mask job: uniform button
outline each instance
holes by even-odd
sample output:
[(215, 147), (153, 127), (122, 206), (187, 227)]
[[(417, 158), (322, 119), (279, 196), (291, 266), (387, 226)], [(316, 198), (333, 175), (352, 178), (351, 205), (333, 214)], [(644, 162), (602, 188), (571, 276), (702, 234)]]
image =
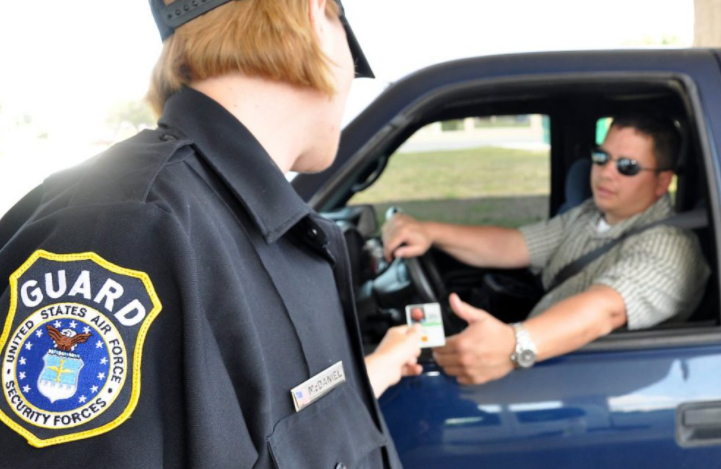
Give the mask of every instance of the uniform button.
[(310, 228), (308, 231), (308, 235), (313, 238), (317, 237), (318, 236), (318, 232), (316, 228)]
[(177, 140), (178, 139), (174, 136), (170, 134), (163, 134), (160, 138), (161, 140), (166, 142), (171, 141)]
[(344, 463), (340, 462), (336, 464), (335, 469), (347, 469), (347, 467)]

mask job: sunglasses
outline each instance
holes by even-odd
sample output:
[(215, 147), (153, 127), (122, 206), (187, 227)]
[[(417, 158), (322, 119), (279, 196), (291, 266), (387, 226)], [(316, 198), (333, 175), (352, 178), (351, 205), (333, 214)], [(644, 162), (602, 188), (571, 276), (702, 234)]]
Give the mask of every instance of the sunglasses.
[(591, 150), (591, 160), (595, 165), (604, 166), (611, 161), (615, 161), (617, 171), (624, 176), (634, 176), (638, 174), (642, 171), (650, 171), (659, 172), (664, 171), (667, 169), (657, 168), (652, 168), (642, 167), (636, 160), (625, 157), (614, 159), (605, 151), (598, 147)]

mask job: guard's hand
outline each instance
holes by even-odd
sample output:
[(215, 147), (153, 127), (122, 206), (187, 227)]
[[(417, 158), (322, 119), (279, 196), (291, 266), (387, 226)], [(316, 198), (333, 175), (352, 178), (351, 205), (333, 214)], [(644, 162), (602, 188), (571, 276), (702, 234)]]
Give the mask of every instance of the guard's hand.
[(444, 370), (446, 374), (457, 377), (459, 384), (480, 384), (501, 378), (514, 369), (511, 357), (515, 349), (515, 334), (511, 326), (500, 321), (485, 311), (471, 306), (464, 302), (455, 294), (451, 294), (449, 299), (452, 308), (456, 315), (468, 322), (469, 326), (462, 332), (447, 339), (445, 346), (434, 349), (434, 359)]
[(386, 261), (392, 261), (394, 257), (414, 257), (422, 255), (430, 248), (432, 241), (422, 223), (415, 219), (405, 214), (397, 213), (384, 224), (382, 230), (382, 236)]
[(404, 376), (420, 375), (423, 367), (416, 362), (421, 352), (420, 343), (422, 335), (421, 328), (418, 324), (411, 327), (405, 326), (398, 326), (390, 328), (374, 352), (365, 359), (369, 377), (374, 393), (378, 397), (389, 387), (397, 383)]

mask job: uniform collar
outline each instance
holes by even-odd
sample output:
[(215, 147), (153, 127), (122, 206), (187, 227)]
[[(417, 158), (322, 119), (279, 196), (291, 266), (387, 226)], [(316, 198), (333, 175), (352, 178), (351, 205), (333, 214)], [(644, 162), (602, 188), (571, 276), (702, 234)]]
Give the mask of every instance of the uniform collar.
[(610, 229), (602, 233), (598, 233), (596, 229), (599, 219), (604, 215), (598, 210), (596, 216), (591, 218), (591, 225), (595, 237), (604, 238), (614, 238), (633, 228), (647, 225), (656, 221), (670, 217), (674, 213), (669, 194), (666, 194), (658, 200), (644, 211), (610, 226)]
[(300, 198), (267, 152), (246, 127), (216, 101), (193, 89), (186, 88), (171, 97), (166, 103), (160, 125), (179, 130), (183, 135), (192, 141), (197, 151), (213, 168), (247, 210), (268, 243), (275, 242), (300, 220), (311, 212), (310, 207)]

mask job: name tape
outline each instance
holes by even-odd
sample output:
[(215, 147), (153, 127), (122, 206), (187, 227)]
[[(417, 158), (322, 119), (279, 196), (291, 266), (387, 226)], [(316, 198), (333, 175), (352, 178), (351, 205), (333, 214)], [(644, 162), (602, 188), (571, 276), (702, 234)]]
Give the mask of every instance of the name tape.
[(343, 367), (342, 361), (340, 361), (304, 382), (291, 390), (291, 392), (296, 412), (301, 410), (319, 399), (344, 382), (346, 379)]

